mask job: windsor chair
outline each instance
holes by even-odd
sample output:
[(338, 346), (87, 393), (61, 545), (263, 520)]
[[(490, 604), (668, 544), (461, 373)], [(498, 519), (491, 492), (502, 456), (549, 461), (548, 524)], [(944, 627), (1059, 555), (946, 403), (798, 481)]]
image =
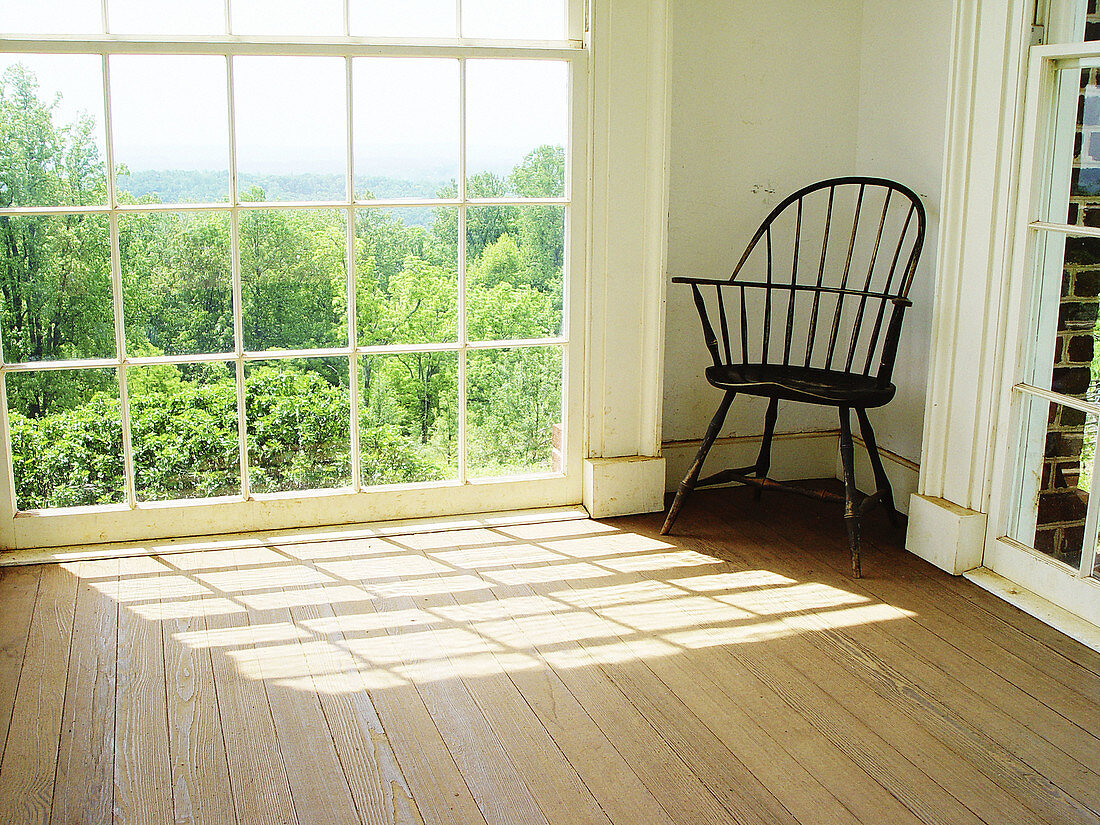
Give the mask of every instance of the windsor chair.
[[(891, 380), (903, 318), (925, 234), (926, 212), (916, 193), (901, 184), (881, 178), (841, 177), (813, 183), (784, 198), (761, 223), (728, 279), (674, 277), (672, 282), (690, 285), (712, 365), (705, 369), (706, 380), (724, 394), (691, 467), (679, 487), (660, 532), (669, 533), (688, 494), (698, 487), (735, 482), (754, 485), (757, 498), (765, 487), (780, 489), (816, 498), (843, 500), (853, 573), (860, 577), (860, 517), (879, 503), (896, 527), (899, 519), (866, 410), (889, 403), (897, 390)], [(769, 480), (770, 454), (780, 400), (835, 407), (838, 411), (845, 494), (841, 496)], [(769, 398), (758, 461), (747, 467), (722, 470), (698, 481), (704, 462), (738, 393)], [(863, 498), (856, 488), (850, 413), (854, 408), (875, 478), (876, 492)]]

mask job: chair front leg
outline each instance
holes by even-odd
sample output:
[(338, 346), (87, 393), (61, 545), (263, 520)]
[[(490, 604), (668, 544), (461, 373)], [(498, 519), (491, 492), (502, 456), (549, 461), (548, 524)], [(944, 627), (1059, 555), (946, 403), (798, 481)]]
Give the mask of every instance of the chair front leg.
[[(778, 398), (773, 397), (770, 401), (765, 417), (763, 434), (760, 451), (755, 466), (755, 476), (760, 479), (765, 479), (770, 468), (770, 452), (777, 416)], [(754, 491), (754, 498), (760, 500), (764, 486), (759, 484)]]
[(886, 509), (889, 520), (892, 526), (896, 528), (900, 526), (900, 521), (893, 499), (892, 488), (881, 461), (874, 433), (864, 408), (857, 408), (856, 412), (859, 421), (861, 436), (866, 446), (876, 481), (877, 491), (882, 494), (880, 498)]
[(850, 409), (846, 407), (839, 407), (840, 429), (840, 450), (844, 473), (845, 491), (845, 522), (847, 528), (853, 573), (856, 578), (861, 577), (860, 545), (860, 517), (856, 499), (857, 492), (855, 482), (853, 441), (850, 424)]
[(707, 455), (718, 435), (736, 393), (729, 390), (724, 396), (718, 408), (709, 425), (697, 454), (688, 472), (679, 485), (677, 492), (660, 532), (663, 536), (668, 534), (679, 513), (685, 498), (693, 489)]

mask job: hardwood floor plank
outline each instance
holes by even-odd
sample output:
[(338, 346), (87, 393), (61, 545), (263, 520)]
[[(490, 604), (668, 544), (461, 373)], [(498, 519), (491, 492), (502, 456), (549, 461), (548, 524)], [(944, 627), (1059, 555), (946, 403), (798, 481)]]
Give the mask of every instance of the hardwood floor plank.
[[(489, 825), (505, 825), (517, 821), (546, 825), (546, 819), (497, 738), (490, 725), (446, 659), (430, 652), (434, 646), (431, 630), (388, 627), (403, 663), (402, 672), (409, 675), (462, 774), (479, 809)], [(416, 610), (411, 596), (395, 596), (381, 599), (378, 605), (380, 612)]]
[[(564, 626), (559, 615), (551, 611), (545, 615), (556, 640), (549, 651), (538, 645), (540, 652), (556, 671), (559, 678), (621, 755), (633, 765), (647, 788), (673, 820), (679, 823), (734, 821), (747, 806), (734, 787), (727, 793), (720, 789), (721, 798), (697, 776), (661, 734), (629, 700), (600, 667), (600, 651), (591, 649), (577, 639), (576, 629)], [(519, 584), (514, 592), (527, 596), (539, 596), (542, 592), (536, 585), (552, 586), (559, 578), (553, 571), (533, 571), (531, 584)], [(527, 579), (525, 575), (507, 577), (513, 581)], [(486, 579), (501, 581), (500, 577), (487, 573)]]
[(166, 567), (154, 557), (137, 557), (120, 560), (118, 589), (119, 595), (117, 678), (115, 725), (115, 822), (156, 825), (173, 822), (171, 769), (169, 755), (164, 657), (159, 616), (161, 577)]
[(846, 539), (833, 509), (811, 503), (792, 512), (779, 495), (755, 504), (749, 491), (692, 499), (703, 508), (688, 532), (664, 541), (657, 516), (490, 527), (448, 533), (282, 544), (0, 571), (0, 728), (0, 823), (148, 822), (335, 825), (696, 825), (1100, 825), (1100, 700), (1095, 658), (1075, 647), (897, 549), (897, 538), (869, 519), (861, 581), (849, 578)]
[(240, 601), (235, 551), (215, 552), (209, 555), (205, 552), (198, 556), (196, 569), (204, 573), (224, 574), (218, 586), (206, 585), (210, 590), (209, 600), (218, 602), (220, 609), (215, 611), (205, 606), (208, 641), (232, 791), (238, 822), (250, 825), (299, 825), (264, 686), (257, 676), (259, 670), (246, 608)]
[[(611, 666), (601, 666), (604, 674), (615, 683), (696, 772), (706, 774), (705, 781), (715, 794), (725, 796), (726, 807), (737, 821), (768, 822), (793, 822), (791, 815), (742, 765), (737, 754), (723, 746), (714, 733), (684, 707), (643, 663), (664, 662), (666, 657), (650, 657), (645, 650), (638, 650), (633, 660), (625, 657)], [(556, 645), (555, 640), (575, 639), (583, 647), (584, 628), (572, 620), (566, 627), (559, 624), (551, 613), (556, 609), (567, 608), (570, 618), (584, 620), (584, 616), (565, 604), (557, 603), (548, 593), (561, 585), (546, 582), (535, 585), (496, 585), (493, 590), (499, 600), (500, 615), (496, 620), (478, 624), (504, 644), (509, 652), (529, 651), (539, 656), (537, 646), (527, 628), (545, 644)], [(819, 799), (813, 807), (813, 819), (819, 822), (856, 822), (818, 785)], [(455, 599), (468, 607), (470, 617), (483, 613), (493, 619), (492, 607), (482, 611), (470, 595), (456, 594)], [(507, 616), (508, 604), (530, 605), (530, 615)], [(470, 566), (456, 568), (473, 573), (479, 573), (478, 559), (489, 554), (470, 554)], [(530, 668), (513, 667), (510, 674), (517, 683), (529, 673)], [(590, 628), (598, 634), (609, 624), (593, 621)], [(507, 548), (499, 554), (505, 559), (519, 548)], [(502, 529), (500, 539), (507, 542), (516, 541)], [(636, 812), (617, 821), (639, 821)], [(643, 673), (641, 687), (629, 675)], [(522, 577), (523, 569), (508, 565), (509, 570)], [(648, 696), (654, 691), (662, 698), (655, 704)], [(667, 708), (677, 708), (677, 714), (670, 720)], [(556, 634), (552, 627), (558, 623), (562, 631)], [(525, 551), (524, 556), (531, 559), (532, 554)], [(840, 810), (839, 818), (831, 818)]]
[[(886, 742), (880, 734), (890, 715), (875, 720), (840, 704), (822, 687), (818, 673), (810, 680), (780, 653), (789, 643), (784, 633), (765, 617), (730, 626), (708, 622), (706, 617), (664, 616), (665, 604), (638, 607), (629, 613), (604, 609), (604, 615), (613, 620), (629, 620), (652, 632), (668, 622), (670, 631), (660, 637), (698, 651), (699, 660), (723, 683), (738, 676), (739, 665), (781, 699), (787, 713), (795, 712), (925, 822), (980, 822), (979, 818), (935, 782), (912, 759), (916, 759), (931, 767), (928, 761)], [(607, 585), (632, 583), (644, 577), (658, 583), (674, 582), (700, 574), (700, 567), (664, 567), (665, 561), (653, 553), (652, 569), (601, 580)], [(736, 682), (723, 688), (730, 696), (737, 695)], [(713, 573), (715, 565), (707, 563), (706, 573)], [(687, 543), (677, 542), (687, 549)]]
[[(349, 651), (357, 659), (357, 669), (362, 679), (370, 686), (373, 702), (419, 813), (427, 825), (443, 825), (447, 823), (469, 823), (473, 825), (486, 825), (486, 821), (420, 695), (409, 678), (397, 672), (397, 665), (401, 660), (394, 638), (387, 631), (385, 624), (391, 618), (379, 609), (365, 588), (334, 583), (325, 587), (335, 619)], [(363, 553), (367, 555), (369, 545), (382, 542), (362, 542)]]
[(0, 768), (0, 822), (30, 825), (49, 822), (55, 786), (58, 749), (71, 644), (77, 587), (77, 578), (58, 564), (43, 567), (28, 636), (27, 648), (16, 694), (12, 720)]
[[(182, 825), (214, 825), (238, 822), (232, 793), (226, 749), (218, 706), (206, 619), (207, 600), (204, 593), (196, 593), (193, 588), (176, 586), (181, 580), (173, 576), (171, 583), (164, 583), (161, 590), (162, 642), (164, 648), (168, 727), (173, 806), (176, 822)], [(179, 555), (157, 557), (173, 570), (178, 570)]]
[(70, 567), (79, 580), (63, 721), (60, 737), (57, 774), (51, 821), (52, 825), (103, 825), (114, 820), (114, 788), (116, 659), (118, 647), (118, 603), (115, 597), (118, 581), (119, 561), (81, 562)]
[[(618, 663), (614, 669), (616, 682), (652, 722), (667, 714), (667, 708), (682, 704), (692, 716), (691, 727), (703, 725), (710, 735), (722, 742), (736, 761), (743, 764), (753, 778), (801, 823), (857, 823), (857, 817), (814, 776), (826, 759), (819, 749), (808, 770), (786, 751), (738, 705), (738, 699), (725, 696), (702, 669), (695, 666), (692, 650), (668, 656), (646, 656), (636, 634), (623, 633), (618, 638), (624, 645), (637, 651), (637, 663)], [(875, 784), (879, 803), (874, 810), (880, 822), (917, 822)], [(574, 589), (579, 603), (599, 616), (600, 605), (583, 589)], [(717, 753), (703, 756), (704, 769), (720, 765), (724, 770), (729, 763)], [(844, 776), (849, 785), (856, 766), (849, 762), (844, 768)], [(669, 732), (682, 725), (675, 719), (671, 719), (659, 729)]]
[[(525, 596), (508, 587), (492, 587), (493, 598), (487, 598), (484, 590), (457, 591), (450, 594), (450, 604), (436, 609), (439, 616), (461, 627), (470, 626), (482, 634), (485, 623), (493, 628), (493, 638), (498, 639), (502, 627), (515, 627), (505, 638), (509, 656), (498, 660), (530, 708), (607, 816), (615, 823), (645, 822), (655, 825), (670, 825), (673, 821), (646, 787), (632, 767), (615, 748), (542, 657), (524, 625), (515, 620), (519, 617), (541, 616), (549, 611), (548, 602), (532, 595)], [(476, 563), (464, 564), (462, 558), (487, 559), (497, 554), (486, 548), (470, 547), (460, 552), (444, 549), (431, 555), (434, 560), (444, 559), (458, 571), (473, 573), (480, 569)], [(511, 658), (517, 655), (537, 657), (537, 665)], [(516, 554), (510, 548), (503, 565)], [(499, 536), (500, 542), (513, 543), (508, 536)], [(554, 557), (547, 550), (533, 554)]]
[(335, 615), (328, 604), (297, 606), (290, 611), (297, 626), (309, 626), (317, 640), (303, 645), (308, 667), (314, 678), (321, 704), (357, 809), (363, 822), (372, 825), (414, 825), (423, 821), (371, 698), (370, 691), (359, 669), (359, 662), (345, 649), (346, 641), (334, 622)]
[[(811, 647), (807, 639), (807, 615), (814, 630), (829, 630), (803, 611), (793, 611), (780, 620), (792, 630), (785, 643), (788, 661), (824, 686), (840, 704), (859, 711), (866, 718), (891, 719), (891, 724), (879, 726), (885, 737), (900, 747), (942, 785), (987, 820), (1021, 822), (1092, 822), (1092, 813), (1086, 815), (1056, 787), (1038, 777), (1012, 754), (992, 742), (984, 734), (960, 721), (956, 715), (893, 672), (885, 676), (882, 667), (853, 673), (852, 668), (859, 659), (841, 656), (819, 643), (842, 636), (818, 632), (813, 635), (819, 647)], [(740, 521), (739, 545), (743, 547), (757, 541), (756, 550), (762, 550), (760, 534), (764, 527), (754, 522)], [(770, 568), (783, 575), (799, 576), (799, 572), (776, 558)], [(938, 769), (937, 765), (957, 762), (956, 768), (948, 773)], [(729, 569), (743, 569), (743, 559)], [(751, 552), (757, 564), (761, 553)], [(858, 582), (849, 586), (858, 591)]]
[[(983, 752), (1000, 749), (1003, 760), (1006, 752), (1020, 759), (1040, 777), (1048, 775), (1060, 776), (1061, 789), (1095, 813), (1100, 812), (1100, 776), (1095, 772), (1094, 755), (1100, 751), (1100, 741), (992, 671), (986, 669), (912, 619), (899, 613), (898, 626), (874, 624), (845, 628), (837, 638), (850, 641), (862, 652), (851, 656), (843, 641), (837, 655), (853, 663), (872, 655), (906, 682), (908, 691), (920, 693), (924, 707), (941, 704), (940, 716), (950, 719), (953, 726), (968, 728), (987, 738), (977, 745)], [(1052, 794), (1048, 786), (1044, 795)]]
[(18, 683), (26, 651), (33, 609), (38, 589), (42, 567), (38, 565), (5, 567), (0, 572), (0, 758), (3, 753), (11, 721)]
[[(872, 657), (887, 656), (896, 678), (907, 679), (909, 694), (919, 696), (924, 707), (939, 706), (936, 716), (947, 720), (952, 729), (969, 730), (978, 762), (995, 753), (999, 761), (991, 767), (994, 772), (1012, 769), (1012, 775), (1024, 773), (1026, 780), (1002, 777), (1009, 784), (1030, 786), (1040, 808), (1055, 805), (1054, 819), (1078, 815), (1060, 808), (1081, 803), (1095, 815), (1100, 809), (1100, 776), (1095, 771), (1095, 753), (1100, 752), (1100, 739), (1076, 726), (1001, 676), (967, 657), (963, 650), (935, 635), (912, 615), (898, 611), (896, 622), (849, 627), (832, 636), (841, 647), (833, 658), (849, 667)], [(818, 576), (824, 582), (861, 590), (892, 604), (895, 594), (888, 580), (869, 579), (853, 582), (836, 570), (836, 577)], [(796, 575), (801, 557), (794, 545), (807, 534), (800, 526), (789, 544), (776, 546)], [(1062, 785), (1058, 789), (1042, 779), (1046, 774), (1060, 776)], [(931, 601), (938, 593), (933, 582), (929, 582)], [(858, 638), (860, 646), (853, 648), (846, 640)], [(1014, 764), (1018, 757), (1029, 770)], [(750, 527), (740, 522), (750, 532), (764, 526)]]
[[(303, 592), (288, 585), (295, 581), (311, 581), (317, 571), (298, 562), (276, 565), (267, 561), (268, 551), (253, 557), (251, 551), (245, 550), (238, 553), (238, 565), (249, 564), (247, 574), (251, 586), (266, 585), (261, 591), (241, 594), (241, 600), (250, 607), (248, 617), (254, 636), (254, 654), (258, 667), (256, 675), (265, 685), (278, 744), (287, 773), (296, 812), (301, 823), (357, 824), (360, 819), (325, 716), (303, 646), (303, 637), (309, 640), (309, 632), (295, 623), (290, 610), (290, 604), (317, 604), (324, 592), (313, 588), (311, 597), (301, 598)], [(270, 630), (276, 630), (278, 638), (267, 642)], [(309, 641), (309, 645), (322, 645), (326, 643)]]
[[(876, 575), (865, 577), (867, 582), (886, 585), (900, 605), (921, 604), (917, 619), (935, 621), (942, 635), (997, 672), (1018, 681), (1020, 688), (1041, 687), (1036, 698), (1066, 702), (1068, 707), (1095, 714), (1100, 698), (1100, 655), (959, 576), (951, 576), (896, 546), (899, 536), (888, 528), (878, 512), (868, 517), (869, 560)], [(803, 519), (793, 527), (792, 540), (812, 532), (815, 544), (829, 550), (820, 559), (843, 574), (842, 557), (847, 548), (843, 529), (836, 530), (836, 513), (826, 506), (811, 502)], [(740, 496), (730, 500), (738, 520), (749, 519), (768, 526), (762, 509)], [(928, 586), (935, 587), (936, 599), (928, 598)], [(1082, 725), (1089, 730), (1095, 715)]]
[[(828, 804), (817, 807), (821, 792), (813, 786), (819, 783), (862, 822), (913, 823), (919, 820), (894, 797), (858, 767), (848, 756), (798, 714), (791, 711), (780, 699), (745, 669), (731, 661), (718, 667), (709, 657), (708, 649), (684, 649), (680, 655), (643, 658), (647, 666), (719, 736), (728, 737), (727, 746), (741, 757), (758, 778), (775, 777), (764, 782), (777, 796), (783, 793), (784, 804), (803, 821), (810, 822), (827, 815)], [(657, 593), (638, 587), (636, 594), (594, 584), (592, 590), (570, 586), (577, 597), (569, 602), (584, 603), (597, 613), (603, 604), (630, 603), (632, 594), (643, 608), (647, 599), (693, 595), (691, 590), (678, 590), (670, 585)], [(544, 528), (503, 528), (504, 532), (524, 538), (536, 538)], [(684, 618), (683, 626), (694, 626), (695, 617), (672, 598), (673, 609)], [(808, 786), (799, 783), (800, 774), (813, 776)]]
[[(607, 816), (508, 675), (510, 670), (539, 668), (546, 666), (526, 652), (517, 651), (512, 645), (503, 646), (482, 635), (485, 646), (483, 650), (465, 650), (459, 655), (451, 655), (446, 643), (447, 635), (454, 627), (465, 630), (465, 623), (430, 623), (426, 626), (436, 639), (435, 656), (449, 660), (451, 672), (459, 674), (466, 689), (484, 716), (550, 825), (612, 825)], [(455, 595), (443, 589), (442, 593), (413, 598), (418, 609), (437, 616), (458, 604)], [(412, 545), (409, 551), (415, 552), (416, 536), (404, 540), (398, 539), (394, 543)], [(426, 572), (423, 578), (440, 580), (437, 573)], [(418, 579), (405, 577), (404, 581), (415, 587)], [(432, 566), (439, 563), (421, 554)], [(486, 591), (475, 591), (483, 597)]]

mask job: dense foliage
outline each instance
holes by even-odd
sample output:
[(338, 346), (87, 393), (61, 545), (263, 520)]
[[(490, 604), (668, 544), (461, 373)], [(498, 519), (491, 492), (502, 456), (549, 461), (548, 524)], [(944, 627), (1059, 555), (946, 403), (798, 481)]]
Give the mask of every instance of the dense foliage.
[[(349, 341), (346, 210), (268, 208), (242, 210), (236, 239), (225, 210), (122, 213), (116, 221), (123, 329), (129, 357), (234, 353), (233, 254), (239, 257), (242, 341), (245, 351), (346, 347)], [(382, 484), (452, 478), (457, 475), (458, 359), (455, 352), (425, 351), (359, 356), (354, 389), (347, 356), (249, 361), (242, 376), (250, 487), (257, 493), (351, 485), (350, 439), (351, 393), (357, 393), (362, 483)], [(8, 363), (114, 357), (116, 329), (112, 298), (112, 229), (106, 215), (66, 214), (0, 217), (3, 354)], [(123, 501), (123, 414), (116, 368), (11, 371), (6, 378), (18, 506), (30, 508), (109, 503)], [(239, 494), (238, 376), (231, 360), (128, 367), (128, 415), (138, 497), (144, 501)], [(457, 341), (459, 323), (457, 207), (357, 209), (354, 216), (355, 334), (358, 345), (425, 344)], [(467, 207), (465, 320), (469, 339), (490, 341), (548, 337), (561, 330), (564, 211), (558, 206), (483, 205)], [(561, 350), (555, 347), (470, 350), (466, 365), (469, 472), (483, 476), (550, 469), (550, 429), (561, 417)], [(33, 74), (15, 64), (0, 77), (0, 206), (103, 205), (107, 197), (106, 171), (88, 118), (59, 124), (56, 101), (42, 100)], [(122, 168), (117, 177), (121, 203), (225, 202), (225, 173), (130, 172)], [(540, 146), (506, 177), (481, 172), (467, 183), (471, 197), (559, 195), (563, 189), (564, 154), (560, 147)], [(241, 200), (259, 203), (307, 195), (332, 183), (323, 176), (269, 177), (250, 187)], [(401, 181), (381, 181), (388, 197), (403, 191)], [(438, 189), (439, 197), (455, 197), (453, 180)]]

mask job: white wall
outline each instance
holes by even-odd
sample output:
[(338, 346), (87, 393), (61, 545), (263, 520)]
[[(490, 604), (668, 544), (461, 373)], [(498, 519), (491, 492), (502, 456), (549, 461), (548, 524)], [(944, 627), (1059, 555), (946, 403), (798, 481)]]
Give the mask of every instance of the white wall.
[[(952, 4), (949, 0), (781, 0), (766, 4), (717, 0), (674, 0), (670, 94), (672, 103), (668, 275), (727, 276), (752, 231), (779, 197), (808, 182), (839, 174), (883, 175), (906, 183), (921, 195), (928, 211), (929, 231), (895, 370), (898, 397), (885, 409), (872, 414), (880, 446), (912, 462), (919, 462), (947, 96)], [(687, 288), (668, 286), (665, 362), (664, 442), (671, 459), (678, 449), (671, 442), (700, 438), (721, 396), (701, 378), (708, 360)], [(787, 403), (781, 406), (778, 433), (836, 429), (834, 411)], [(759, 435), (764, 404), (739, 399), (731, 412), (722, 436)], [(820, 452), (807, 458), (807, 475), (821, 474)], [(670, 461), (670, 476), (681, 461)]]
[(861, 60), (856, 168), (859, 174), (879, 175), (904, 182), (920, 195), (928, 213), (928, 233), (912, 292), (913, 307), (908, 310), (894, 373), (897, 395), (888, 406), (870, 415), (881, 447), (915, 462), (920, 461), (928, 362), (948, 98), (948, 79), (952, 40), (952, 2), (943, 0), (914, 3), (909, 0), (871, 0), (864, 3), (861, 33)]
[[(851, 172), (855, 163), (859, 76), (859, 0), (780, 0), (768, 3), (721, 0), (675, 0), (673, 7), (673, 43), (670, 75), (671, 128), (668, 260), (668, 275), (727, 276), (759, 221), (782, 196), (814, 179)], [(704, 382), (701, 371), (709, 362), (688, 288), (670, 284), (667, 295), (665, 370), (664, 441), (700, 438), (722, 395)], [(830, 429), (833, 416), (826, 410), (787, 405), (780, 413), (779, 432)], [(764, 405), (740, 398), (730, 413), (723, 435), (759, 435)]]

